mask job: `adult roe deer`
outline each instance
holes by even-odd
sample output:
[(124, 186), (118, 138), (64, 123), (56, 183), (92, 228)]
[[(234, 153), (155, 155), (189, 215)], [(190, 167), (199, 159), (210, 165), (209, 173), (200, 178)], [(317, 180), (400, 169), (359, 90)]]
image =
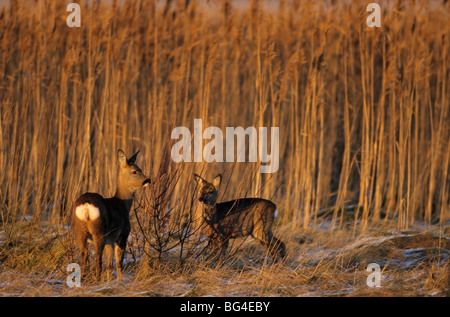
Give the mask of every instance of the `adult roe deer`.
[(250, 235), (254, 238), (258, 239), (269, 251), (274, 260), (277, 261), (279, 256), (284, 260), (286, 253), (285, 244), (274, 236), (272, 232), (272, 225), (277, 213), (276, 205), (271, 201), (259, 198), (243, 198), (220, 203), (216, 202), (218, 195), (218, 189), (222, 180), (221, 174), (217, 175), (211, 184), (196, 174), (194, 174), (194, 178), (200, 188), (198, 201), (202, 204), (204, 225), (202, 229), (204, 234), (209, 237), (214, 250), (221, 249), (220, 256), (223, 256), (228, 246), (228, 242), (230, 238), (245, 237)]
[(98, 281), (101, 277), (102, 265), (102, 256), (104, 249), (107, 257), (107, 265), (108, 277), (110, 277), (112, 270), (112, 265), (113, 247), (115, 248), (116, 268), (119, 280), (121, 276), (124, 255), (127, 239), (131, 229), (130, 224), (129, 213), (133, 202), (135, 191), (140, 188), (150, 184), (150, 179), (145, 176), (139, 167), (135, 164), (139, 151), (128, 159), (122, 150), (118, 150), (117, 156), (119, 164), (119, 171), (117, 181), (117, 188), (115, 194), (112, 198), (104, 198), (97, 193), (85, 193), (78, 198), (73, 205), (72, 210), (71, 221), (76, 243), (81, 252), (81, 264), (82, 274), (84, 273), (88, 256), (87, 243), (87, 239), (92, 239), (96, 249), (96, 277)]

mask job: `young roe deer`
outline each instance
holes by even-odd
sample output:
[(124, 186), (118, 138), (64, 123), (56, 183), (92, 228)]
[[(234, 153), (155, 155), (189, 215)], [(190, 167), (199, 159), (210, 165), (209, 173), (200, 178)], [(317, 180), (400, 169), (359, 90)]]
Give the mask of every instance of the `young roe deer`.
[(284, 260), (286, 252), (285, 244), (274, 236), (272, 232), (272, 225), (277, 213), (276, 205), (271, 201), (259, 198), (244, 198), (220, 203), (216, 203), (218, 195), (218, 191), (222, 178), (221, 174), (217, 175), (211, 184), (196, 174), (194, 174), (194, 178), (200, 188), (198, 201), (202, 204), (204, 226), (202, 229), (204, 234), (209, 237), (214, 250), (221, 249), (219, 257), (223, 256), (228, 246), (228, 242), (230, 238), (245, 237), (250, 235), (254, 238), (258, 239), (269, 251), (274, 260), (277, 261), (279, 256)]
[(96, 277), (98, 281), (101, 277), (102, 265), (102, 256), (104, 249), (107, 257), (107, 265), (108, 279), (111, 275), (112, 271), (112, 264), (113, 248), (115, 249), (116, 267), (119, 280), (121, 276), (124, 255), (127, 239), (131, 230), (130, 223), (129, 214), (133, 201), (134, 195), (136, 190), (142, 187), (150, 184), (150, 179), (145, 176), (139, 167), (135, 164), (139, 151), (128, 159), (122, 150), (119, 150), (117, 156), (119, 164), (119, 171), (117, 181), (117, 188), (114, 197), (110, 198), (104, 198), (97, 193), (86, 193), (80, 196), (75, 202), (72, 208), (72, 227), (74, 234), (76, 243), (81, 252), (81, 264), (82, 274), (84, 272), (88, 256), (87, 243), (87, 239), (92, 239), (96, 249)]

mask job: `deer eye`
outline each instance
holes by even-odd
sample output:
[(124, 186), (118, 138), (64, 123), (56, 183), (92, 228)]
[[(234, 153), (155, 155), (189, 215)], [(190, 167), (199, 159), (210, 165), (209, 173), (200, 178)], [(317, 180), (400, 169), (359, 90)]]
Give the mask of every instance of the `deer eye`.
[(133, 174), (137, 174), (137, 171), (135, 170), (131, 173)]

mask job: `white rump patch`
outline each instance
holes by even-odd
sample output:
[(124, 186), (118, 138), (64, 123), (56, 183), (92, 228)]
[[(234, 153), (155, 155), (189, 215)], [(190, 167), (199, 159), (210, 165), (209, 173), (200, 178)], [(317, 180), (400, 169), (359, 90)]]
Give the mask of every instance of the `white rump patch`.
[(76, 207), (75, 211), (76, 215), (80, 220), (85, 221), (92, 221), (100, 217), (100, 212), (99, 208), (91, 204), (87, 203), (86, 203)]
[(278, 209), (276, 209), (275, 212), (275, 219), (279, 218), (278, 217)]

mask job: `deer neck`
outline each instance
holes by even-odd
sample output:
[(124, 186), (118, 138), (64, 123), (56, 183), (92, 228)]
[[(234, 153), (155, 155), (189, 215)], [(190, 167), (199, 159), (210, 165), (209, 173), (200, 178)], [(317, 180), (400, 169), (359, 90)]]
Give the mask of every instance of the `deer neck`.
[(114, 197), (120, 199), (124, 204), (128, 212), (130, 211), (134, 198), (134, 192), (127, 188), (123, 188), (119, 185), (118, 184)]
[(212, 205), (204, 203), (203, 204), (203, 216), (206, 220), (210, 221), (213, 220), (214, 215), (216, 211), (216, 203), (215, 203)]

